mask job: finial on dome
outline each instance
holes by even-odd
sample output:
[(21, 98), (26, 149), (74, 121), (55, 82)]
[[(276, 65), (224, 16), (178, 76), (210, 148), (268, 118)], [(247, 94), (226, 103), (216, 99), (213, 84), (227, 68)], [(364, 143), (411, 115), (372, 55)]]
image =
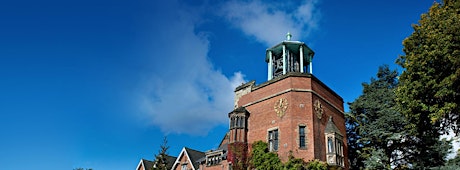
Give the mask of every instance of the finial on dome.
[(290, 41), (292, 36), (290, 32), (289, 31), (286, 35), (287, 42), (288, 41)]

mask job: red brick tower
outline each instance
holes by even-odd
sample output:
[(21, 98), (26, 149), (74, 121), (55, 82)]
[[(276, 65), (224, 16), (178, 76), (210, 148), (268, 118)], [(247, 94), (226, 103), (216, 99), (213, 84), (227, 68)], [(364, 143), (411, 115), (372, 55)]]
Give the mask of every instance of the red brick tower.
[(248, 133), (248, 123), (249, 113), (244, 107), (240, 107), (229, 113), (230, 125), (229, 135), (228, 150), (227, 161), (236, 169), (245, 169), (247, 161), (248, 151), (247, 135)]
[(290, 154), (297, 158), (301, 158), (307, 161), (317, 159), (327, 162), (330, 166), (348, 169), (347, 146), (343, 103), (343, 99), (312, 74), (312, 61), (314, 53), (305, 43), (297, 41), (291, 41), (289, 32), (286, 40), (266, 50), (266, 61), (268, 65), (268, 81), (257, 86), (253, 80), (236, 88), (235, 110), (229, 114), (230, 122), (230, 143), (240, 142), (249, 146), (256, 141), (261, 140), (269, 144), (269, 150), (277, 153), (281, 160), (285, 162)]

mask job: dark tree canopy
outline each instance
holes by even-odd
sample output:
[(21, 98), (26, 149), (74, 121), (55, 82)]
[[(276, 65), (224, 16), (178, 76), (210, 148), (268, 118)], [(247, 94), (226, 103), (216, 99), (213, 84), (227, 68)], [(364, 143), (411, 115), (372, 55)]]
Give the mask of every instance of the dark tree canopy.
[(363, 92), (354, 102), (350, 103), (350, 112), (346, 116), (346, 122), (349, 151), (349, 156), (352, 169), (361, 169), (365, 168), (376, 169), (388, 169), (392, 166), (406, 166), (407, 162), (408, 151), (410, 148), (410, 138), (406, 129), (407, 122), (404, 116), (398, 111), (396, 101), (396, 96), (394, 92), (398, 84), (397, 73), (386, 65), (379, 67), (377, 78), (372, 78), (370, 83), (363, 83)]

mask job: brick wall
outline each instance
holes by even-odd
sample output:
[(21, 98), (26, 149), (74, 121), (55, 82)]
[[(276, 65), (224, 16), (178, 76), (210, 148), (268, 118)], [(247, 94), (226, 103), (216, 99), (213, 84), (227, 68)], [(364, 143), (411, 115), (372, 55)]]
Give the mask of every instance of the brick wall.
[[(243, 106), (249, 111), (250, 115), (248, 122), (248, 130), (247, 137), (249, 146), (256, 141), (261, 140), (268, 143), (268, 130), (274, 129), (278, 129), (278, 154), (282, 161), (286, 162), (291, 151), (296, 158), (302, 158), (306, 161), (317, 159), (326, 161), (326, 153), (324, 130), (330, 115), (334, 122), (344, 137), (344, 148), (345, 160), (348, 159), (346, 155), (347, 153), (345, 123), (343, 112), (343, 99), (313, 76), (306, 74), (298, 75), (287, 74), (278, 78), (252, 88), (252, 91), (239, 97), (237, 107)], [(274, 107), (282, 98), (287, 100), (287, 109), (284, 115), (280, 117), (276, 113)], [(314, 113), (313, 102), (318, 99), (322, 104), (324, 112), (320, 120)], [(306, 148), (299, 148), (299, 125), (305, 126)], [(348, 167), (348, 163), (346, 160), (346, 167)]]

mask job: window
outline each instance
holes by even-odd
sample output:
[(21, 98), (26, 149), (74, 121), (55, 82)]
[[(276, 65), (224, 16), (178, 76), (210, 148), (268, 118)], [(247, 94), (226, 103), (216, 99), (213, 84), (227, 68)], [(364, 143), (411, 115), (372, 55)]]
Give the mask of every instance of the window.
[(305, 126), (299, 126), (299, 146), (300, 148), (304, 148), (306, 147), (305, 134)]
[(333, 153), (334, 152), (334, 148), (332, 138), (330, 137), (329, 136), (327, 141), (328, 147), (328, 151), (329, 153)]
[(336, 161), (338, 165), (343, 166), (344, 166), (343, 148), (343, 144), (341, 140), (337, 139), (336, 140), (336, 147), (337, 145), (336, 152), (337, 150), (336, 157), (337, 160)]
[(233, 128), (234, 126), (234, 118), (232, 116), (230, 119), (230, 128)]
[(181, 170), (187, 170), (187, 164), (183, 163), (185, 164), (182, 164)]
[(207, 166), (211, 166), (218, 165), (221, 163), (222, 159), (222, 155), (220, 154), (216, 155), (208, 156), (207, 159)]
[(332, 165), (344, 166), (343, 144), (343, 142), (340, 136), (328, 136), (327, 139), (327, 162), (331, 164)]
[(278, 129), (273, 130), (269, 131), (268, 137), (269, 143), (269, 150), (272, 151), (277, 151), (278, 149)]

